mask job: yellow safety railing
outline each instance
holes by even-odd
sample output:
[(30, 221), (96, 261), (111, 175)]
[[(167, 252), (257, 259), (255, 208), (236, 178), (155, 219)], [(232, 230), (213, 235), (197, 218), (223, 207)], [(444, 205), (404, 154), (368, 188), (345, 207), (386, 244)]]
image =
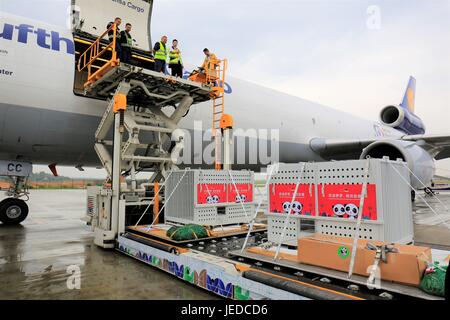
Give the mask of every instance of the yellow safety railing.
[[(87, 69), (88, 73), (88, 81), (84, 85), (85, 88), (99, 80), (105, 73), (109, 71), (113, 68), (119, 65), (120, 61), (117, 56), (116, 46), (117, 40), (117, 27), (114, 22), (111, 27), (107, 30), (99, 37), (91, 45), (84, 53), (82, 53), (79, 59), (77, 68), (79, 72), (81, 72)], [(111, 58), (106, 60), (105, 64), (94, 72), (93, 73), (92, 69), (93, 64), (97, 61), (105, 61), (105, 58), (100, 58), (104, 56), (107, 51), (111, 51)], [(113, 39), (106, 47), (102, 48), (101, 41), (110, 31), (113, 31)]]

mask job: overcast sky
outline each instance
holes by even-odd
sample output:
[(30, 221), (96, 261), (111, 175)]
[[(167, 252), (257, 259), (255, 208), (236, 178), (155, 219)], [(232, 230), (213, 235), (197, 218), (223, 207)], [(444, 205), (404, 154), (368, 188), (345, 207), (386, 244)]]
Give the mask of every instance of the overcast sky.
[[(414, 75), (417, 79), (416, 113), (423, 119), (427, 126), (427, 133), (450, 133), (450, 0), (392, 0), (376, 1), (354, 0), (280, 0), (276, 1), (256, 0), (163, 0), (155, 1), (153, 9), (152, 34), (154, 42), (163, 34), (179, 39), (185, 62), (192, 64), (200, 64), (202, 59), (202, 48), (208, 47), (218, 55), (229, 59), (229, 68), (232, 75), (241, 78), (370, 119), (377, 119), (381, 108), (389, 104), (400, 103), (409, 75)], [(66, 18), (57, 16), (51, 12), (63, 12), (69, 0), (13, 0), (0, 0), (2, 10), (35, 18), (62, 25)], [(60, 174), (75, 176), (80, 175), (72, 169), (60, 168)], [(98, 170), (89, 169), (82, 176), (98, 175)], [(450, 171), (450, 161), (437, 165)]]

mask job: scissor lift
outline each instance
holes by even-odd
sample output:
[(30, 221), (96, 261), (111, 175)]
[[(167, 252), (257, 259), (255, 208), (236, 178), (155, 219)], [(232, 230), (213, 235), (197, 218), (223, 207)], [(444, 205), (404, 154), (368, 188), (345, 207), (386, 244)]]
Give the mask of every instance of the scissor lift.
[[(175, 132), (181, 119), (186, 115), (192, 105), (211, 100), (215, 89), (211, 85), (173, 77), (160, 73), (126, 64), (121, 64), (117, 56), (115, 38), (116, 27), (114, 24), (88, 48), (78, 59), (78, 71), (87, 73), (87, 80), (84, 85), (85, 95), (94, 98), (106, 100), (108, 104), (95, 135), (95, 149), (107, 173), (111, 184), (98, 191), (102, 198), (103, 214), (92, 222), (95, 232), (95, 244), (107, 248), (114, 248), (114, 242), (118, 235), (124, 232), (127, 222), (126, 213), (130, 207), (143, 210), (134, 210), (141, 212), (155, 206), (160, 199), (157, 190), (159, 182), (163, 181), (167, 171), (176, 168), (177, 156), (183, 147), (183, 134)], [(143, 171), (153, 172), (150, 180), (140, 184), (137, 180), (136, 174)], [(113, 40), (107, 47), (101, 47), (100, 42), (111, 30), (114, 34)], [(175, 108), (169, 116), (161, 110), (169, 105)], [(98, 66), (100, 60), (104, 62), (101, 67), (91, 68), (94, 63)], [(132, 178), (127, 183), (124, 176)]]

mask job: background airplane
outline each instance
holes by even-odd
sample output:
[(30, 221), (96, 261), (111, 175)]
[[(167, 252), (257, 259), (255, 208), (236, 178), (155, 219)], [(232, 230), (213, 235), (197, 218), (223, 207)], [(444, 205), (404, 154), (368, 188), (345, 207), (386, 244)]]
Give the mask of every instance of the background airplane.
[[(21, 17), (3, 13), (0, 18), (1, 71), (0, 80), (0, 159), (6, 160), (29, 161), (35, 164), (54, 164), (72, 166), (96, 166), (100, 164), (94, 149), (94, 134), (107, 102), (76, 95), (74, 90), (76, 46), (70, 30)], [(279, 129), (279, 162), (316, 161), (388, 156), (392, 159), (403, 158), (415, 174), (422, 182), (429, 183), (434, 173), (434, 161), (450, 157), (450, 135), (426, 135), (424, 123), (414, 114), (415, 79), (411, 77), (403, 101), (398, 105), (392, 105), (382, 109), (379, 122), (366, 120), (328, 107), (228, 76), (228, 82), (232, 92), (227, 95), (227, 113), (235, 116), (235, 128), (248, 129)], [(21, 200), (10, 199), (0, 204), (0, 217), (3, 222), (12, 223), (22, 221), (28, 210)], [(203, 121), (205, 129), (209, 128), (212, 113), (210, 103), (194, 105), (181, 123), (182, 128), (194, 130), (194, 121)], [(14, 206), (22, 211), (13, 219), (7, 217), (6, 212)], [(413, 175), (412, 180), (415, 187), (421, 186)], [(253, 170), (262, 165), (250, 166)]]

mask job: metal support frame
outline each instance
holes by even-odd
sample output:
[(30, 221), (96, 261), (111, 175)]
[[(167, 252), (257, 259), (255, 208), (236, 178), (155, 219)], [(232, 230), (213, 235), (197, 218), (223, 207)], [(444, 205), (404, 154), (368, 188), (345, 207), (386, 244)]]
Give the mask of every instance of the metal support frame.
[[(150, 199), (145, 196), (146, 187), (154, 187), (155, 183), (147, 183), (139, 185), (136, 176), (140, 170), (150, 170), (154, 173), (152, 178), (153, 182), (157, 182), (164, 179), (168, 170), (173, 168), (180, 150), (184, 147), (182, 134), (174, 134), (179, 122), (188, 111), (194, 100), (187, 92), (177, 91), (166, 96), (157, 96), (166, 102), (150, 106), (144, 109), (134, 108), (126, 100), (128, 94), (136, 87), (141, 88), (144, 95), (154, 96), (142, 81), (132, 80), (122, 80), (115, 91), (114, 96), (109, 102), (95, 135), (95, 149), (111, 180), (110, 209), (108, 213), (110, 217), (109, 227), (99, 227), (96, 233), (96, 243), (106, 248), (110, 245), (102, 245), (102, 240), (111, 241), (117, 238), (119, 234), (125, 230), (125, 211), (127, 205), (138, 203), (148, 205), (143, 215), (155, 204), (155, 197), (159, 197), (159, 188), (153, 190), (157, 193)], [(174, 112), (169, 116), (162, 112), (161, 108), (167, 105), (172, 105), (176, 100), (178, 105)], [(176, 144), (172, 151), (166, 148), (174, 135)], [(124, 172), (132, 178), (130, 185), (122, 181)], [(122, 101), (122, 108), (117, 109), (117, 103), (116, 99)], [(112, 142), (108, 136), (112, 130), (113, 135)], [(135, 200), (127, 202), (127, 197)], [(112, 153), (109, 151), (112, 145)], [(164, 204), (158, 213), (164, 208)]]
[(231, 170), (232, 165), (233, 161), (233, 129), (231, 128), (227, 128), (223, 130), (223, 150), (224, 148), (223, 156), (224, 160), (223, 161), (223, 169), (226, 170)]

